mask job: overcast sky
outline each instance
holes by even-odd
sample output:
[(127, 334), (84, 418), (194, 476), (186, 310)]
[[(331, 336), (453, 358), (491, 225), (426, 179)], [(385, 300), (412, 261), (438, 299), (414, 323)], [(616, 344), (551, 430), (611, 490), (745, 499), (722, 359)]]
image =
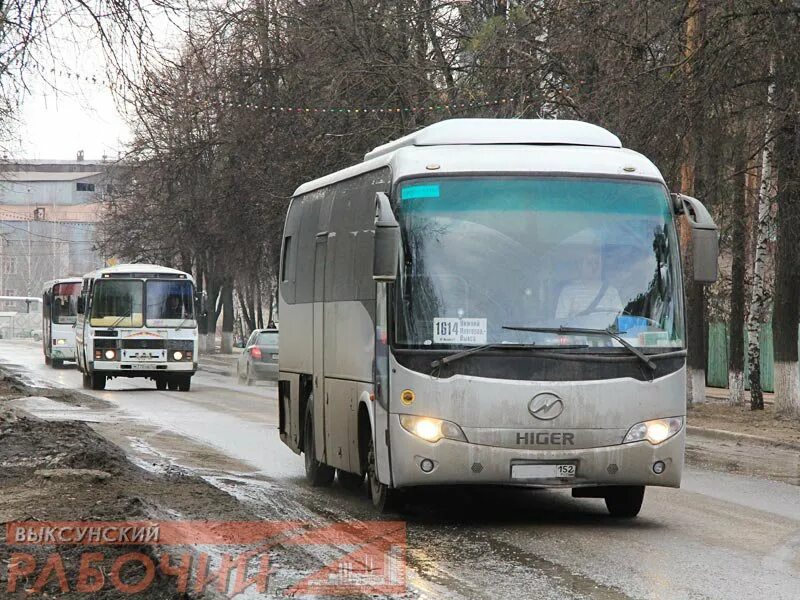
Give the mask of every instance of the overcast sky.
[[(8, 146), (12, 158), (45, 159), (75, 159), (78, 150), (83, 150), (86, 159), (101, 159), (104, 154), (110, 159), (116, 158), (130, 139), (129, 129), (115, 102), (113, 91), (98, 81), (105, 80), (106, 66), (100, 43), (92, 37), (91, 28), (65, 28), (52, 32), (54, 56), (39, 56), (42, 72), (28, 72), (27, 81), (30, 91), (21, 100), (15, 139)], [(185, 13), (168, 19), (154, 8), (148, 21), (161, 51), (169, 52), (168, 47), (175, 48), (179, 37), (174, 19), (185, 19)], [(99, 83), (89, 82), (94, 76)]]
[(104, 155), (115, 159), (129, 137), (129, 132), (124, 120), (116, 108), (111, 90), (104, 86), (75, 81), (71, 78), (56, 75), (54, 79), (59, 89), (50, 89), (38, 76), (34, 81), (32, 92), (23, 99), (18, 130), (19, 139), (14, 150), (15, 158), (46, 159), (74, 159), (78, 150), (83, 150), (86, 158), (99, 159)]

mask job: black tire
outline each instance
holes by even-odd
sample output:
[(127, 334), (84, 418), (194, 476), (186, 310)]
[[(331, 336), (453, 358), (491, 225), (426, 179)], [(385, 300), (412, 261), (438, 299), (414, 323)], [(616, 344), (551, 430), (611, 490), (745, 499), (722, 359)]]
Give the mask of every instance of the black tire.
[(167, 379), (167, 386), (170, 391), (177, 391), (179, 386), (178, 381), (172, 378), (168, 378), (170, 379)]
[(619, 518), (633, 518), (637, 516), (640, 511), (643, 501), (645, 490), (645, 486), (614, 486), (605, 496), (605, 502), (608, 510), (611, 516)]
[(314, 435), (313, 434), (313, 421), (312, 398), (309, 398), (309, 400), (304, 427), (304, 456), (306, 480), (314, 487), (326, 487), (331, 485), (334, 479), (335, 469), (317, 460), (316, 460)]
[(84, 372), (82, 375), (82, 385), (84, 389), (91, 389), (92, 387), (92, 381), (91, 376), (87, 373)]
[(63, 360), (61, 359), (57, 359), (53, 358), (52, 360), (51, 358), (52, 368), (56, 369), (59, 369), (63, 367)]
[(367, 489), (374, 507), (381, 513), (391, 512), (395, 509), (398, 503), (399, 494), (397, 490), (390, 488), (378, 480), (376, 474), (374, 443), (372, 439), (370, 439), (367, 458), (368, 462), (367, 475)]
[(190, 391), (191, 385), (191, 376), (184, 376), (179, 379), (177, 383), (179, 391), (186, 392)]
[(156, 389), (162, 391), (163, 391), (167, 389), (167, 382), (166, 378), (162, 377), (158, 377), (155, 379)]
[(90, 377), (91, 379), (91, 390), (101, 390), (105, 389), (107, 377), (104, 375), (96, 373), (92, 373)]
[(364, 480), (364, 475), (353, 473), (339, 469), (336, 469), (336, 476), (341, 486), (352, 491), (357, 491), (362, 488)]

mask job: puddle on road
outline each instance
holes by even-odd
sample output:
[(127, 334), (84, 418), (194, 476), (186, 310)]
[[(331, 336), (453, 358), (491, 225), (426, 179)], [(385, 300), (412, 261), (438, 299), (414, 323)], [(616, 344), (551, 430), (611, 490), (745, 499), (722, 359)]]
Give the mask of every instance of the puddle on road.
[(52, 421), (60, 421), (79, 420), (89, 423), (118, 422), (120, 415), (114, 415), (104, 410), (96, 410), (89, 407), (57, 400), (43, 396), (26, 396), (5, 401), (8, 405), (18, 407), (39, 418)]

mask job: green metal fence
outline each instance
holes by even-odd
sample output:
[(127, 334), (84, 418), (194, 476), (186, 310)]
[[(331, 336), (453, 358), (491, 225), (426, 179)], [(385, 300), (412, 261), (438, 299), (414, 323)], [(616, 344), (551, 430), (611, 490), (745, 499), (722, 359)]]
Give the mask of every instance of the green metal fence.
[[(728, 388), (728, 360), (729, 338), (727, 323), (711, 323), (709, 328), (707, 376), (707, 384), (712, 387)], [(761, 360), (761, 379), (763, 391), (774, 392), (774, 359), (772, 333), (772, 322), (763, 324), (760, 334)], [(744, 334), (745, 338), (745, 385), (749, 390), (748, 367), (746, 358), (748, 338), (746, 330)]]

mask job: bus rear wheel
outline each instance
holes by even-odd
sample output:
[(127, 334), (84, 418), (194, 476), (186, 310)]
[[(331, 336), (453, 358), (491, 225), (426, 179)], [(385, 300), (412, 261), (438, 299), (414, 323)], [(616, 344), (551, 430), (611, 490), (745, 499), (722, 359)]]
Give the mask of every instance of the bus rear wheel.
[(316, 459), (313, 420), (312, 398), (309, 398), (309, 402), (304, 425), (304, 453), (305, 473), (307, 481), (314, 487), (326, 487), (331, 485), (334, 479), (335, 469), (321, 462)]
[(606, 493), (605, 498), (606, 506), (611, 516), (621, 518), (633, 518), (637, 516), (640, 511), (644, 499), (645, 486), (614, 486)]

